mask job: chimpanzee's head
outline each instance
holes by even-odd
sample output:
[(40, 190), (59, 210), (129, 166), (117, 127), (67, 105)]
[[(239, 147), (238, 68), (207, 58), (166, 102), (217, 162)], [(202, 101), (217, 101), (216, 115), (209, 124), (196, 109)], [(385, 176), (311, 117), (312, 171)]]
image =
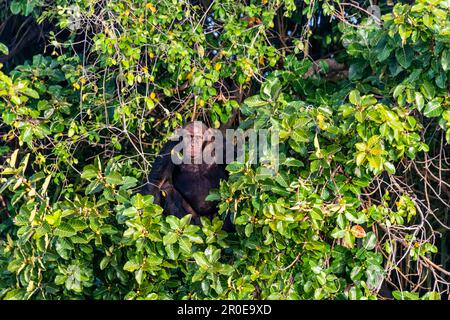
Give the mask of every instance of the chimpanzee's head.
[(205, 124), (199, 121), (193, 121), (188, 123), (184, 128), (185, 132), (185, 135), (188, 135), (190, 139), (184, 140), (188, 145), (184, 144), (185, 151), (190, 150), (190, 155), (191, 159), (197, 158), (201, 158), (202, 152), (204, 147), (205, 141), (206, 132), (208, 128)]

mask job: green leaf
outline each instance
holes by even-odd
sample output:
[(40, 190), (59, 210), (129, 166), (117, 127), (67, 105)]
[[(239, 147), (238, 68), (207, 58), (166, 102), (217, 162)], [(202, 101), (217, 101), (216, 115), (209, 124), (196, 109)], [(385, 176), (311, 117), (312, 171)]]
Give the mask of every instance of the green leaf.
[(418, 110), (421, 111), (423, 109), (424, 105), (424, 99), (423, 95), (419, 92), (415, 92), (415, 100)]
[(96, 178), (98, 174), (98, 171), (96, 167), (92, 165), (88, 165), (86, 166), (85, 166), (81, 175), (81, 178), (84, 179), (89, 179)]
[(140, 268), (140, 264), (137, 262), (133, 260), (130, 260), (126, 262), (123, 268), (125, 270), (130, 272), (134, 272), (136, 270)]
[(367, 280), (367, 285), (369, 289), (373, 290), (379, 287), (381, 284), (384, 278), (384, 269), (377, 265), (370, 265), (365, 272)]
[(140, 269), (135, 272), (135, 276), (136, 282), (140, 285), (142, 284), (144, 277), (144, 271), (141, 269)]
[(233, 174), (236, 173), (241, 172), (244, 168), (244, 164), (239, 162), (232, 162), (226, 166), (226, 170)]
[(18, 1), (12, 1), (10, 5), (10, 9), (13, 14), (16, 15), (20, 13), (21, 11), (21, 3)]
[(111, 257), (107, 256), (106, 256), (100, 261), (99, 268), (100, 266), (100, 270), (104, 270), (108, 265), (111, 259)]
[(260, 107), (266, 105), (268, 102), (264, 100), (258, 95), (254, 95), (244, 100), (244, 103), (248, 106), (253, 108), (254, 107)]
[(246, 237), (250, 237), (253, 231), (253, 224), (250, 223), (246, 225), (245, 228), (244, 232)]
[(441, 107), (441, 103), (435, 100), (433, 100), (428, 102), (424, 110), (424, 114), (425, 116), (430, 118), (433, 117), (437, 117), (441, 115), (443, 111), (443, 108)]
[(9, 290), (3, 298), (5, 300), (23, 300), (25, 295), (25, 290), (23, 289), (11, 289), (13, 290)]
[(300, 167), (304, 165), (300, 160), (293, 158), (286, 158), (286, 159), (283, 164), (284, 165), (290, 167)]
[(367, 158), (371, 167), (377, 170), (382, 168), (382, 157), (378, 156), (368, 156)]
[(71, 219), (69, 222), (70, 225), (76, 232), (85, 230), (88, 226), (85, 222), (80, 219)]
[(425, 14), (422, 19), (425, 26), (429, 27), (427, 28), (431, 28), (435, 27), (433, 25), (433, 20), (434, 20), (432, 16), (428, 14)]
[(171, 229), (174, 230), (175, 230), (181, 227), (181, 224), (180, 219), (172, 215), (170, 215), (166, 217), (166, 222), (169, 224)]
[(373, 250), (375, 247), (377, 243), (376, 235), (372, 232), (368, 232), (365, 238), (363, 238), (363, 247), (367, 250)]
[(22, 101), (18, 96), (13, 94), (13, 95), (10, 96), (11, 101), (15, 104), (18, 105), (19, 105), (23, 102)]
[(4, 121), (7, 125), (11, 125), (16, 119), (16, 114), (12, 113), (14, 112), (4, 111), (2, 115), (2, 117)]
[(88, 195), (100, 192), (103, 188), (103, 186), (101, 182), (96, 180), (94, 180), (86, 187), (85, 192), (85, 194)]
[(25, 129), (22, 133), (21, 135), (22, 139), (22, 141), (28, 144), (32, 143), (33, 133), (31, 126), (29, 126), (27, 125)]
[(379, 101), (372, 95), (366, 95), (361, 98), (361, 106), (365, 107), (368, 106), (376, 104)]
[(21, 92), (30, 97), (35, 99), (39, 99), (39, 94), (34, 90), (30, 88), (24, 88), (20, 90), (22, 91)]
[(277, 100), (281, 90), (281, 86), (280, 81), (276, 78), (272, 78), (268, 80), (262, 85), (261, 96), (272, 101), (276, 101)]
[(361, 166), (364, 162), (364, 161), (366, 158), (366, 153), (364, 152), (359, 152), (356, 157), (356, 164), (357, 166)]
[(167, 257), (172, 260), (176, 260), (179, 255), (179, 252), (178, 247), (177, 247), (172, 244), (169, 244), (165, 246), (165, 250), (167, 254)]
[(309, 142), (309, 136), (306, 128), (302, 127), (297, 127), (292, 133), (292, 139), (296, 141), (296, 142), (303, 143), (303, 142), (305, 143)]
[(433, 291), (432, 292), (428, 292), (424, 294), (424, 296), (420, 299), (425, 300), (441, 300), (441, 296), (439, 292)]
[(349, 95), (349, 100), (352, 104), (356, 105), (360, 105), (361, 99), (360, 94), (358, 90), (352, 90)]
[(385, 161), (383, 164), (384, 168), (387, 172), (391, 174), (395, 174), (395, 167), (391, 162)]
[(396, 300), (418, 300), (419, 298), (419, 293), (413, 293), (406, 291), (400, 291), (396, 290), (392, 292), (393, 296)]
[(10, 157), (10, 161), (9, 163), (10, 167), (15, 168), (17, 160), (18, 152), (19, 154), (19, 149), (15, 149), (13, 153), (12, 153)]
[(128, 208), (123, 211), (123, 215), (127, 217), (135, 217), (137, 215), (138, 211), (135, 207), (130, 207)]
[(197, 252), (193, 254), (193, 256), (196, 262), (200, 267), (204, 269), (208, 269), (210, 265), (209, 264), (208, 260), (206, 258), (204, 253), (200, 252)]
[(122, 185), (120, 189), (122, 189), (124, 190), (132, 188), (136, 186), (138, 182), (138, 179), (135, 178), (130, 176), (124, 176), (122, 180)]
[(34, 1), (28, 0), (26, 4), (26, 9), (24, 15), (26, 16), (30, 15), (33, 11), (36, 5)]
[(75, 230), (70, 224), (63, 222), (55, 229), (54, 234), (55, 236), (64, 237), (70, 237), (76, 234), (76, 232)]
[(157, 266), (161, 265), (162, 262), (163, 264), (163, 258), (154, 253), (149, 253), (146, 259), (145, 260), (145, 264), (144, 269), (151, 269), (156, 267)]
[(404, 97), (403, 95), (405, 87), (405, 86), (401, 84), (396, 86), (393, 92), (393, 97), (398, 99), (396, 100), (401, 102)]
[(450, 50), (445, 50), (442, 52), (441, 59), (441, 64), (444, 71), (448, 71), (450, 68)]
[(219, 193), (211, 193), (206, 197), (205, 201), (220, 201), (221, 197)]
[(332, 231), (331, 235), (333, 238), (338, 239), (343, 238), (345, 235), (346, 230), (341, 230), (336, 228)]
[(121, 174), (117, 172), (112, 172), (106, 176), (105, 179), (108, 184), (115, 185), (119, 185), (123, 182)]
[(435, 88), (433, 84), (427, 80), (423, 80), (423, 82), (421, 86), (420, 85), (420, 89), (422, 93), (426, 98), (430, 100), (434, 98), (435, 94)]
[(395, 53), (397, 62), (405, 69), (409, 68), (410, 67), (414, 57), (413, 49), (409, 47), (402, 47), (397, 49)]
[(181, 237), (179, 240), (179, 244), (180, 250), (184, 251), (186, 254), (190, 254), (192, 246), (192, 244), (189, 240), (189, 239), (185, 237)]
[(361, 266), (355, 266), (352, 270), (350, 274), (350, 278), (354, 281), (360, 280), (363, 274), (363, 270), (362, 270)]
[(174, 232), (170, 232), (164, 236), (163, 239), (163, 243), (165, 246), (171, 244), (176, 243), (178, 238), (178, 235)]
[(9, 54), (9, 50), (7, 46), (4, 44), (0, 42), (0, 54), (8, 55)]

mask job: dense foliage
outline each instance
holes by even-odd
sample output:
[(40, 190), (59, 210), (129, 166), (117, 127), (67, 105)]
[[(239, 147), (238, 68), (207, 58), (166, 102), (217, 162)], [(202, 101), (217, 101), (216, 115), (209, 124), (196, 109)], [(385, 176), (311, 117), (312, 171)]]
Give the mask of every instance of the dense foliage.
[[(373, 299), (384, 297), (399, 299), (438, 299), (449, 293), (448, 239), (450, 191), (449, 180), (450, 104), (450, 9), (448, 1), (430, 0), (371, 6), (372, 2), (257, 0), (188, 1), (184, 0), (69, 0), (47, 1), (12, 0), (0, 5), (0, 113), (0, 299)], [(166, 217), (150, 197), (138, 193), (151, 167), (152, 159), (174, 129), (192, 119), (200, 119), (216, 128), (228, 120), (234, 109), (240, 109), (239, 128), (265, 129), (279, 136), (279, 170), (273, 177), (264, 173), (274, 162), (234, 162), (226, 166), (231, 176), (208, 198), (220, 200), (220, 215), (212, 220), (204, 219), (201, 227), (189, 224), (189, 218)], [(232, 214), (237, 233), (221, 231), (224, 215)], [(41, 41), (38, 54), (26, 47), (27, 41)]]

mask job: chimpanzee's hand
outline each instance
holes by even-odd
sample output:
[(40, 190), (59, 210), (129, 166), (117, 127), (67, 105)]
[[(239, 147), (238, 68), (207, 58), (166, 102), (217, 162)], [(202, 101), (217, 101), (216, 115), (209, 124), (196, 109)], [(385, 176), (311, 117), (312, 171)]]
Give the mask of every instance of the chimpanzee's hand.
[(188, 214), (192, 214), (193, 218), (199, 215), (195, 211), (191, 206), (183, 197), (172, 185), (167, 183), (161, 187), (161, 191), (163, 199), (164, 207), (164, 212), (167, 214), (171, 214), (177, 216), (179, 219)]

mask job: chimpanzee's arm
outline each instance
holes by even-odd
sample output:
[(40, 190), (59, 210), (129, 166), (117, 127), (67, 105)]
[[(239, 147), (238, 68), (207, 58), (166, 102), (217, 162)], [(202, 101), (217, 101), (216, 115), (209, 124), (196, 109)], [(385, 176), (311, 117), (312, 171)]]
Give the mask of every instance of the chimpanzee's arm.
[(164, 144), (157, 157), (156, 157), (152, 166), (152, 170), (147, 178), (147, 182), (143, 188), (143, 194), (152, 194), (155, 198), (154, 203), (161, 205), (161, 186), (165, 184), (172, 184), (172, 177), (175, 166), (171, 159), (171, 152), (174, 147), (178, 144), (178, 141), (169, 141)]
[(176, 189), (173, 185), (173, 181), (172, 181), (175, 165), (171, 158), (173, 148), (179, 143), (179, 139), (175, 141), (168, 141), (163, 147), (153, 163), (152, 169), (148, 177), (148, 182), (144, 188), (144, 194), (152, 194), (154, 197), (154, 203), (164, 207), (163, 208), (166, 213), (175, 215), (181, 217), (187, 214), (197, 215), (190, 205)]
[(171, 159), (172, 153), (173, 148), (180, 142), (178, 141), (168, 141), (161, 149), (153, 164), (152, 169), (148, 178), (149, 182), (156, 184), (160, 187), (163, 183), (169, 181), (171, 184), (172, 180), (172, 176), (175, 166)]

